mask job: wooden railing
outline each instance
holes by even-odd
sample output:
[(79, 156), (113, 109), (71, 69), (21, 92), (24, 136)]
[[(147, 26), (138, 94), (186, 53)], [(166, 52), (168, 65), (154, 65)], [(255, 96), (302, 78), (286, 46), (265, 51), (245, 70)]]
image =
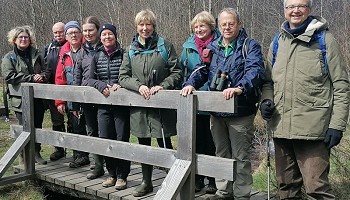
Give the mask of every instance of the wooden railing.
[[(228, 100), (224, 100), (221, 92), (196, 92), (186, 97), (181, 96), (177, 90), (169, 90), (159, 91), (156, 95), (152, 95), (150, 99), (146, 100), (137, 93), (122, 89), (111, 93), (110, 97), (105, 97), (94, 88), (81, 86), (62, 86), (46, 84), (25, 83), (17, 87), (9, 86), (11, 95), (22, 96), (23, 126), (17, 125), (11, 125), (11, 132), (17, 139), (0, 161), (0, 185), (2, 185), (35, 178), (34, 146), (35, 142), (103, 155), (167, 168), (171, 168), (154, 199), (174, 199), (178, 196), (182, 199), (186, 200), (195, 198), (194, 183), (194, 176), (197, 174), (230, 180), (234, 180), (234, 160), (204, 155), (195, 153), (196, 141), (196, 114), (198, 110), (205, 111), (234, 112), (236, 107), (234, 99)], [(156, 108), (177, 109), (177, 149), (173, 150), (111, 140), (43, 129), (34, 129), (34, 98), (51, 99), (58, 99), (69, 101), (87, 103), (143, 107)], [(25, 173), (4, 177), (3, 176), (6, 171), (21, 151), (24, 151), (24, 161)]]

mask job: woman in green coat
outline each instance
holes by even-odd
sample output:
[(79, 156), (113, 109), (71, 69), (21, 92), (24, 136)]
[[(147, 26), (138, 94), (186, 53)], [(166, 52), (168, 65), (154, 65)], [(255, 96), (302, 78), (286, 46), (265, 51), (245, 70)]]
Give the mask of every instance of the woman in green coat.
[[(155, 95), (160, 90), (170, 90), (176, 88), (181, 83), (182, 77), (182, 72), (181, 68), (178, 64), (177, 54), (172, 44), (168, 41), (162, 38), (155, 32), (156, 24), (156, 18), (154, 13), (147, 9), (138, 13), (135, 18), (135, 22), (137, 33), (134, 37), (129, 48), (125, 51), (123, 61), (120, 70), (119, 81), (121, 86), (127, 89), (139, 92), (144, 99), (149, 99), (151, 95)], [(138, 108), (132, 107), (130, 113), (131, 133), (138, 138), (139, 144), (151, 146), (151, 137), (157, 138), (158, 146), (164, 147), (163, 134), (166, 148), (172, 148), (170, 137), (176, 134), (176, 114), (174, 110), (159, 109), (153, 108)], [(143, 182), (137, 187), (133, 193), (135, 197), (143, 196), (153, 191), (153, 187), (151, 179), (153, 166), (142, 164)]]
[[(44, 61), (39, 52), (34, 46), (35, 42), (35, 35), (30, 26), (20, 26), (9, 31), (7, 36), (9, 44), (13, 46), (13, 50), (7, 53), (2, 60), (1, 68), (2, 70), (3, 76), (7, 84), (18, 85), (24, 82), (39, 83), (47, 83), (50, 76), (50, 70), (44, 65)], [(34, 99), (34, 124), (35, 128), (42, 128), (42, 124), (45, 110), (42, 99)], [(10, 93), (11, 106), (14, 111), (20, 125), (22, 125), (22, 112), (21, 108), (22, 102), (21, 97), (11, 96)], [(46, 164), (47, 162), (43, 160), (40, 154), (40, 144), (36, 143), (35, 146), (35, 161), (41, 164)]]

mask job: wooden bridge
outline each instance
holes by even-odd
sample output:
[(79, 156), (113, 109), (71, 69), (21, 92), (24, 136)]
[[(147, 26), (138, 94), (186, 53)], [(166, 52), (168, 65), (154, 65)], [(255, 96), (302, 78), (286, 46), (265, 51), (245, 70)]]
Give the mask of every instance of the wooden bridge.
[[(94, 180), (86, 180), (87, 168), (72, 169), (68, 167), (69, 158), (51, 163), (45, 166), (35, 165), (34, 154), (34, 146), (35, 142), (93, 153), (101, 155), (123, 159), (138, 163), (144, 163), (170, 169), (168, 174), (161, 170), (154, 170), (154, 193), (138, 199), (152, 199), (163, 200), (178, 199), (185, 200), (206, 198), (204, 194), (194, 192), (194, 174), (199, 174), (214, 177), (221, 179), (234, 180), (234, 160), (209, 156), (195, 153), (196, 139), (195, 123), (197, 110), (206, 111), (235, 112), (235, 99), (224, 100), (220, 92), (197, 92), (186, 97), (179, 96), (179, 91), (160, 91), (149, 100), (145, 100), (137, 93), (121, 89), (113, 93), (107, 98), (95, 89), (90, 87), (76, 86), (63, 86), (43, 84), (24, 83), (19, 87), (10, 86), (11, 95), (22, 96), (23, 126), (11, 125), (11, 132), (17, 139), (0, 161), (0, 185), (8, 184), (29, 179), (37, 179), (43, 184), (61, 191), (69, 190), (78, 196), (93, 199), (136, 199), (131, 194), (135, 186), (141, 182), (140, 165), (133, 165), (131, 173), (128, 179), (128, 190), (117, 191), (113, 188), (102, 188), (101, 184), (105, 177)], [(33, 104), (34, 98), (51, 99), (58, 99), (76, 102), (127, 106), (148, 107), (171, 109), (177, 109), (177, 150), (173, 150), (85, 136), (42, 129), (34, 129), (34, 113)], [(20, 173), (7, 177), (2, 176), (22, 150), (24, 154), (24, 165), (15, 170)], [(267, 199), (258, 195), (253, 195), (258, 199)]]

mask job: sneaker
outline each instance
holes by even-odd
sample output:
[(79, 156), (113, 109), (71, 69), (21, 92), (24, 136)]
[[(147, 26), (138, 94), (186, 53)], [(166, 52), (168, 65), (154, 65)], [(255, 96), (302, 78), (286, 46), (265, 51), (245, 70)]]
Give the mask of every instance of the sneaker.
[(50, 159), (51, 161), (55, 161), (60, 159), (64, 157), (65, 155), (64, 151), (57, 151), (53, 152), (50, 156)]
[(123, 190), (127, 188), (127, 179), (118, 178), (115, 184), (115, 189), (118, 190)]
[(88, 157), (84, 156), (85, 157), (80, 157), (69, 163), (69, 167), (74, 168), (76, 168), (90, 164), (90, 161)]
[(108, 177), (106, 181), (102, 182), (102, 186), (105, 187), (111, 187), (116, 185), (117, 179), (112, 177)]

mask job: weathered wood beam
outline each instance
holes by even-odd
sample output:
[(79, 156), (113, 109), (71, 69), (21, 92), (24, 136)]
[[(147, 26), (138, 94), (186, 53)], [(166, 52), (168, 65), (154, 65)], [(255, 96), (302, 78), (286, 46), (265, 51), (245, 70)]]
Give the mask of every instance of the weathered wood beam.
[(12, 184), (18, 182), (25, 181), (29, 179), (35, 179), (35, 174), (26, 174), (22, 173), (24, 174), (18, 174), (10, 176), (4, 177), (0, 179), (0, 186), (6, 185), (8, 184)]
[(191, 161), (176, 159), (176, 160), (170, 170), (163, 182), (160, 188), (156, 194), (154, 198), (154, 200), (165, 200), (163, 199), (171, 200), (175, 200), (180, 190), (183, 186), (186, 181), (189, 174), (191, 170), (190, 168), (191, 166)]
[[(156, 95), (152, 95), (150, 99), (146, 100), (137, 93), (122, 88), (115, 92), (112, 92), (109, 97), (105, 97), (98, 91), (95, 88), (84, 86), (52, 85), (52, 84), (22, 83), (22, 86), (33, 86), (34, 90), (34, 98), (53, 99), (59, 99), (68, 101), (99, 104), (118, 105), (127, 106), (148, 107), (152, 107), (174, 109), (178, 109), (179, 98), (182, 97), (179, 90), (160, 90)], [(230, 112), (235, 112), (235, 107), (236, 109), (234, 98), (229, 100), (224, 100), (223, 97), (222, 92), (204, 91), (195, 91), (193, 94), (197, 96), (197, 100), (194, 102), (198, 103), (197, 109), (203, 111)], [(9, 84), (10, 95), (21, 96), (21, 91), (18, 86), (14, 87)]]
[(2, 177), (10, 166), (14, 161), (20, 153), (28, 143), (30, 139), (30, 133), (28, 132), (22, 132), (19, 136), (11, 146), (2, 158), (1, 157), (0, 164), (0, 179), (2, 182)]

